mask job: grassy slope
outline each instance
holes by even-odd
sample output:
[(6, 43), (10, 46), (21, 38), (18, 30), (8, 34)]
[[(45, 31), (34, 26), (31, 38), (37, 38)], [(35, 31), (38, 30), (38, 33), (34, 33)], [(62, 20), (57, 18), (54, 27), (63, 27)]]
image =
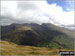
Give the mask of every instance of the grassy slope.
[(69, 30), (65, 28), (56, 26), (56, 25), (49, 24), (48, 26), (47, 24), (48, 28), (55, 30), (57, 30), (64, 33), (69, 36), (69, 37), (74, 38), (74, 34), (75, 32)]
[[(17, 45), (13, 43), (4, 41), (1, 40), (0, 43), (1, 49), (0, 47), (1, 53), (1, 55), (58, 55), (59, 53), (59, 49), (51, 48), (38, 47), (30, 46), (25, 46)], [(66, 51), (70, 51), (72, 50), (64, 49), (60, 49), (65, 51), (68, 50)]]

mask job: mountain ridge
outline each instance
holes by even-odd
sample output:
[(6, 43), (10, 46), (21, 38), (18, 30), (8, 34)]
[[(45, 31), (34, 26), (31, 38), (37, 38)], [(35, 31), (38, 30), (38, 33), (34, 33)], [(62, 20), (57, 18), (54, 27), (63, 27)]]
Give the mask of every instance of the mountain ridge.
[(65, 29), (66, 28), (62, 28), (49, 23), (44, 23), (41, 25), (34, 23), (30, 23), (32, 24), (25, 23), (27, 24), (12, 24), (8, 26), (3, 26), (2, 28), (2, 32), (1, 30), (2, 34), (2, 40), (4, 40), (16, 43), (16, 44), (25, 45), (37, 46), (42, 47), (58, 48), (73, 48), (74, 47), (73, 44), (74, 38), (73, 40), (74, 36), (73, 38), (73, 32), (70, 31)]

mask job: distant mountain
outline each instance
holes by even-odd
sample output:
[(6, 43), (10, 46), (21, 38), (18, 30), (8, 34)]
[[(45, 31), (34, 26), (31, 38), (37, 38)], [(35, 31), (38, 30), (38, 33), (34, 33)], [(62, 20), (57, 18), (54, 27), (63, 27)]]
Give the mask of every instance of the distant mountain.
[(61, 25), (61, 26), (70, 30), (74, 32), (75, 32), (75, 25)]
[(49, 23), (44, 23), (41, 25), (34, 23), (27, 24), (29, 23), (21, 24), (15, 24), (15, 23), (7, 26), (3, 26), (1, 27), (2, 31), (1, 30), (2, 35), (1, 39), (2, 37), (2, 40), (4, 40), (8, 41), (13, 42), (20, 45), (24, 45), (37, 46), (42, 47), (57, 48), (72, 48), (73, 50), (74, 46), (74, 32), (70, 31), (67, 29), (59, 27)]

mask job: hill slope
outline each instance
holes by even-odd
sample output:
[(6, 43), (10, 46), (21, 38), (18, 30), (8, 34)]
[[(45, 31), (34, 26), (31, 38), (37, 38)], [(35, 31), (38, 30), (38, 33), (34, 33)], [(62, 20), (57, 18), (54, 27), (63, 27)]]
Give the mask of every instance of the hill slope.
[[(31, 55), (53, 55), (51, 56), (56, 55), (58, 56), (59, 54), (59, 49), (53, 48), (44, 48), (43, 46), (43, 48), (31, 46), (28, 46), (18, 45), (11, 42), (4, 41), (0, 41), (0, 47), (1, 45), (0, 52), (1, 50), (1, 55), (25, 55), (23, 56), (28, 55), (28, 56)], [(60, 50), (67, 51), (74, 51), (70, 49), (69, 50), (67, 49), (62, 49)]]
[(74, 32), (72, 32), (64, 28), (63, 28), (53, 25), (49, 23), (45, 23), (41, 25), (39, 25), (34, 23), (30, 23), (32, 24), (12, 24), (8, 26), (2, 26), (2, 32), (1, 30), (2, 34), (2, 40), (4, 40), (8, 41), (13, 42), (20, 45), (25, 45), (36, 46), (43, 47), (58, 48), (70, 48), (68, 49), (72, 48), (73, 50), (74, 46), (74, 38), (73, 40), (74, 37), (73, 36)]

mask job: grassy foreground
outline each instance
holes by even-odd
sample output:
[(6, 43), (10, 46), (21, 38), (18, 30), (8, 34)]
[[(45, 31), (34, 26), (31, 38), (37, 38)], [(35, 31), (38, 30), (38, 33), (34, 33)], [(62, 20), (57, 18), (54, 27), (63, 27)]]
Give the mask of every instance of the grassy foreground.
[[(59, 49), (51, 48), (40, 47), (28, 46), (17, 45), (13, 43), (5, 41), (0, 40), (0, 45), (1, 49), (0, 47), (1, 53), (1, 55), (59, 55)], [(65, 50), (69, 51), (73, 51), (69, 49), (70, 50), (66, 49), (62, 49), (60, 50), (67, 51)]]

